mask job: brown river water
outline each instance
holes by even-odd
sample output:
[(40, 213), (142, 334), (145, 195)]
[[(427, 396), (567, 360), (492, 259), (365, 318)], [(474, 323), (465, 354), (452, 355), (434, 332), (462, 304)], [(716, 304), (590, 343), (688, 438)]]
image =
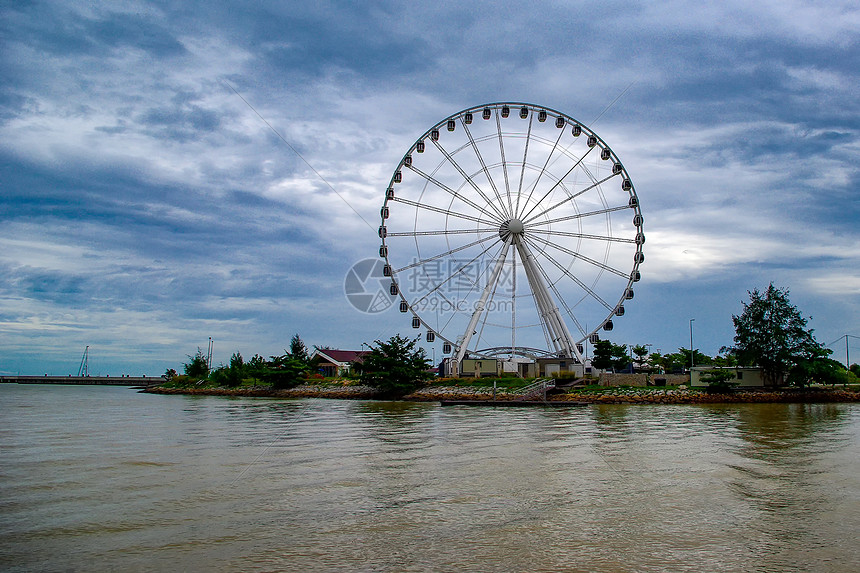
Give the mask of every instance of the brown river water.
[(301, 399), (289, 400), (149, 395), (118, 387), (0, 385), (0, 571), (583, 571), (745, 571), (860, 571), (860, 404), (605, 405), (560, 409), (447, 407), (426, 403)]

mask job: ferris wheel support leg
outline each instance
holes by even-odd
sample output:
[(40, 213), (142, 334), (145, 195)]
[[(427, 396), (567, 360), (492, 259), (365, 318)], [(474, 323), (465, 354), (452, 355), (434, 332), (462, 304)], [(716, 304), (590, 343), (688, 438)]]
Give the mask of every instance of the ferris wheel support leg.
[(511, 237), (508, 237), (505, 241), (487, 284), (480, 298), (476, 303), (472, 316), (466, 330), (462, 341), (456, 353), (456, 363), (458, 368), (465, 355), (475, 328), (485, 308), (488, 299), (490, 295), (494, 290), (505, 261), (508, 249), (511, 244)]
[(546, 327), (556, 351), (562, 353), (568, 357), (575, 357), (584, 365), (584, 360), (575, 343), (561, 315), (559, 308), (553, 301), (536, 265), (533, 254), (523, 240), (516, 240), (516, 247), (518, 252), (537, 305), (540, 316)]

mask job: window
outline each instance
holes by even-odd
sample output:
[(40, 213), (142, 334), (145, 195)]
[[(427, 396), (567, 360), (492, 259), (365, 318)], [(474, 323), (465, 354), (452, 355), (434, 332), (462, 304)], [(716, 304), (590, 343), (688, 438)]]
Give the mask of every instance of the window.
[(743, 371), (737, 371), (737, 379), (743, 379)]

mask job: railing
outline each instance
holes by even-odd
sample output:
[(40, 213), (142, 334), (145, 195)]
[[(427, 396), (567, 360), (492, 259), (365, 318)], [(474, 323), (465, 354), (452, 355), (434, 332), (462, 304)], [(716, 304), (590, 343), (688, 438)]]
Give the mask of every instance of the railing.
[(541, 378), (536, 380), (531, 384), (521, 389), (517, 398), (517, 400), (523, 401), (535, 398), (539, 396), (545, 400), (547, 390), (553, 389), (557, 386), (554, 379)]

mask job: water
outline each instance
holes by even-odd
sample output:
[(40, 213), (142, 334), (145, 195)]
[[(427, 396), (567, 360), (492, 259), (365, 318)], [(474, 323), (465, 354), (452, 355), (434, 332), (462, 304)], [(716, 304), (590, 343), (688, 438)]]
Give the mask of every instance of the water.
[(860, 571), (860, 552), (853, 537), (860, 526), (860, 405), (611, 405), (569, 409), (443, 408), (435, 404), (352, 401), (244, 399), (147, 395), (116, 387), (18, 386), (0, 384), (0, 569), (7, 571), (692, 571)]

